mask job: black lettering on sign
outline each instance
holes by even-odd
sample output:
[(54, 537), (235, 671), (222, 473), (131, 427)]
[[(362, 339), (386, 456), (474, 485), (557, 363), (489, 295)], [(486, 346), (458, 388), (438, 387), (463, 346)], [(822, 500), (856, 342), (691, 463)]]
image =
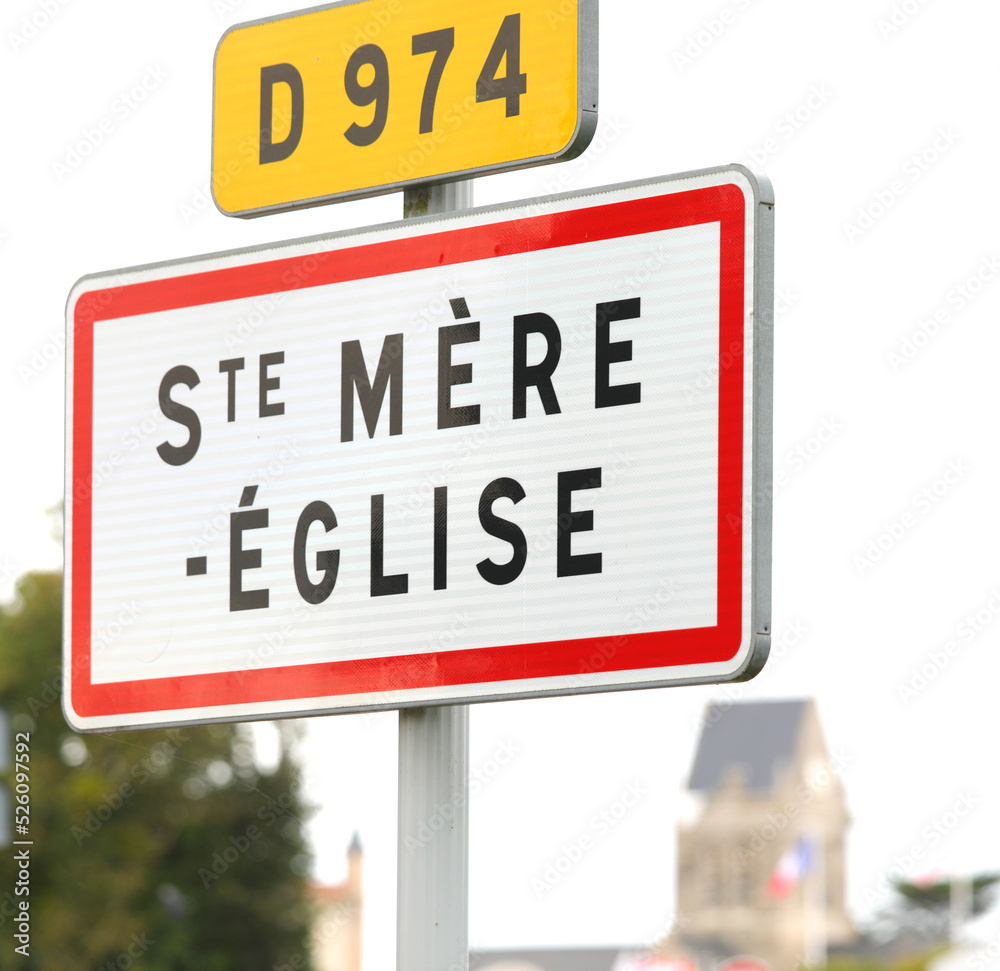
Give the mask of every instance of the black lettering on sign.
[[(304, 115), (304, 93), (302, 77), (292, 64), (282, 63), (261, 68), (260, 93), (260, 131), (259, 164), (263, 165), (286, 160), (298, 146), (302, 134)], [(274, 124), (273, 115), (273, 88), (280, 82), (289, 86), (291, 94), (291, 123), (288, 135), (277, 144), (272, 141)]]
[[(560, 360), (561, 352), (561, 336), (558, 326), (551, 316), (542, 312), (514, 316), (513, 325), (513, 370), (512, 415), (514, 419), (526, 418), (527, 408), (527, 387), (531, 385), (537, 388), (546, 415), (557, 414), (561, 411), (552, 382), (552, 376)], [(546, 351), (541, 363), (527, 365), (527, 345), (528, 335), (534, 333), (542, 335), (546, 342)]]
[(259, 417), (264, 417), (280, 415), (284, 415), (284, 402), (268, 402), (268, 391), (277, 390), (280, 386), (280, 377), (269, 377), (268, 370), (271, 365), (284, 363), (284, 352), (274, 352), (261, 355), (259, 361)]
[(157, 446), (157, 452), (165, 463), (175, 466), (183, 465), (190, 461), (198, 451), (201, 439), (201, 427), (199, 418), (194, 410), (173, 400), (169, 394), (176, 385), (185, 385), (191, 390), (201, 382), (194, 369), (186, 365), (179, 365), (169, 369), (161, 381), (159, 389), (159, 405), (164, 416), (183, 425), (188, 429), (189, 437), (184, 445), (176, 446), (166, 441)]
[(434, 494), (434, 529), (433, 558), (434, 590), (447, 589), (447, 562), (448, 490), (446, 486), (435, 487)]
[(371, 495), (370, 568), (370, 593), (371, 597), (404, 594), (408, 592), (408, 575), (404, 573), (387, 576), (384, 575), (384, 494)]
[(444, 326), (438, 330), (438, 429), (480, 424), (480, 408), (479, 404), (455, 407), (451, 407), (451, 386), (471, 383), (473, 367), (470, 363), (455, 365), (451, 364), (451, 350), (454, 345), (478, 342), (480, 337), (480, 323), (476, 321)]
[[(388, 114), (390, 88), (388, 63), (384, 51), (375, 44), (365, 44), (355, 50), (349, 60), (345, 70), (345, 90), (351, 102), (358, 107), (365, 107), (375, 102), (375, 108), (372, 120), (368, 125), (351, 124), (344, 134), (348, 141), (359, 147), (365, 147), (374, 143), (384, 131)], [(361, 84), (359, 79), (362, 68), (369, 65), (374, 69), (374, 76), (369, 84)]]
[(358, 340), (343, 342), (342, 347), (341, 410), (341, 442), (353, 441), (354, 427), (354, 388), (357, 390), (369, 437), (373, 438), (387, 386), (390, 393), (389, 435), (400, 435), (402, 431), (403, 334), (386, 335), (376, 371), (374, 384), (370, 382), (361, 346)]
[(340, 550), (321, 550), (316, 553), (316, 569), (324, 573), (318, 583), (313, 583), (309, 576), (305, 556), (308, 532), (312, 524), (318, 522), (322, 524), (325, 531), (329, 532), (338, 525), (336, 515), (328, 504), (318, 499), (308, 504), (300, 515), (297, 523), (293, 547), (293, 564), (296, 583), (299, 593), (307, 603), (318, 604), (327, 600), (334, 588), (338, 574), (340, 558)]
[(248, 550), (243, 548), (243, 531), (268, 527), (269, 509), (246, 509), (253, 504), (259, 486), (244, 486), (239, 504), (241, 509), (231, 514), (230, 557), (230, 611), (267, 608), (269, 604), (269, 592), (268, 588), (244, 590), (242, 586), (242, 574), (244, 570), (259, 568), (262, 564), (262, 550), (258, 548)]
[(593, 510), (572, 511), (572, 493), (579, 490), (600, 488), (603, 471), (599, 467), (558, 473), (557, 496), (557, 577), (602, 573), (602, 553), (571, 554), (571, 537), (574, 532), (589, 531), (593, 529)]
[(515, 505), (524, 499), (526, 494), (521, 484), (512, 478), (504, 477), (494, 480), (486, 486), (481, 495), (479, 503), (479, 519), (484, 530), (489, 534), (508, 543), (512, 548), (512, 555), (507, 563), (497, 564), (487, 558), (477, 563), (477, 569), (485, 581), (495, 585), (504, 585), (513, 582), (522, 573), (527, 557), (527, 542), (523, 532), (519, 526), (496, 515), (492, 509), (494, 502), (502, 498), (510, 499)]
[(435, 102), (445, 65), (454, 47), (454, 28), (446, 28), (412, 36), (411, 53), (415, 55), (434, 52), (435, 56), (430, 66), (422, 98), (419, 127), (419, 133), (424, 134), (432, 132)]
[(236, 371), (244, 369), (245, 363), (244, 357), (234, 359), (224, 360), (219, 362), (219, 372), (228, 374), (227, 385), (227, 422), (235, 422), (235, 401), (236, 379)]
[[(527, 92), (527, 75), (520, 71), (520, 13), (507, 15), (503, 21), (476, 83), (476, 103), (498, 100), (505, 100), (505, 117), (514, 117), (520, 114), (520, 96)], [(502, 63), (505, 67), (506, 74), (501, 77), (497, 75)]]
[(610, 338), (610, 322), (640, 318), (640, 297), (630, 299), (599, 304), (596, 308), (595, 404), (595, 408), (600, 408), (639, 403), (641, 399), (641, 383), (610, 385), (610, 364), (632, 360), (632, 340), (612, 342)]

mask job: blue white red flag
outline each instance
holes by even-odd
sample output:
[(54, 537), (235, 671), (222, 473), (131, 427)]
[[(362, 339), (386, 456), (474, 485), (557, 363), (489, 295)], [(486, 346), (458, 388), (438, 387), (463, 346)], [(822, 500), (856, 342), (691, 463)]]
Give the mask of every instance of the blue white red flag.
[(815, 852), (812, 840), (806, 836), (799, 836), (780, 858), (769, 880), (768, 891), (772, 897), (783, 898), (792, 892), (814, 865)]

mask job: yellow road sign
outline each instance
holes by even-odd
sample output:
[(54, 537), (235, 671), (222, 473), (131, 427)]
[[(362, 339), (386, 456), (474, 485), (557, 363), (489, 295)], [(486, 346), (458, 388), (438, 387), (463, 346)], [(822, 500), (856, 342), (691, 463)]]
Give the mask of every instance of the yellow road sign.
[(586, 149), (597, 123), (597, 0), (419, 0), (361, 0), (326, 6), (233, 27), (221, 38), (215, 55), (212, 183), (215, 202), (226, 215), (248, 217), (572, 158)]

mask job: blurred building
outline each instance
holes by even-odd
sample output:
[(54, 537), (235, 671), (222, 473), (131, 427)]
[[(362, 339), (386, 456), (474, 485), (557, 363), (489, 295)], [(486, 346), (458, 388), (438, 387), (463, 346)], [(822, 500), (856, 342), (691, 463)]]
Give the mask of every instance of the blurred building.
[(692, 971), (689, 967), (634, 947), (616, 948), (585, 947), (581, 948), (486, 949), (470, 953), (470, 971)]
[(359, 838), (356, 833), (347, 851), (348, 871), (346, 882), (338, 885), (313, 884), (309, 889), (315, 912), (312, 937), (313, 968), (317, 971), (361, 971), (362, 911), (362, 876), (363, 854)]
[(824, 963), (828, 947), (848, 945), (856, 936), (845, 911), (845, 836), (849, 821), (841, 778), (843, 761), (825, 745), (815, 703), (811, 700), (711, 704), (706, 714), (688, 785), (688, 811), (678, 830), (677, 929), (665, 946), (665, 954), (689, 959), (704, 971), (712, 971), (729, 958), (751, 955), (778, 971)]

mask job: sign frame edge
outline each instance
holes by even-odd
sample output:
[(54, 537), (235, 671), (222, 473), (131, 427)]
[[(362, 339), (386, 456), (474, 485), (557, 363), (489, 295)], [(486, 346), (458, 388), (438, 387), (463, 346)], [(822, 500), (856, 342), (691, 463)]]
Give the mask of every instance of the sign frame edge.
[[(723, 677), (712, 674), (659, 681), (636, 681), (574, 687), (529, 689), (512, 692), (439, 699), (434, 705), (455, 705), (713, 683), (732, 683), (752, 679), (765, 665), (771, 641), (771, 586), (773, 374), (773, 295), (774, 199), (770, 181), (738, 163), (729, 164), (496, 204), (452, 214), (436, 214), (228, 250), (82, 275), (72, 286), (66, 302), (67, 348), (66, 440), (65, 465), (67, 496), (72, 494), (72, 369), (76, 341), (73, 308), (90, 281), (105, 281), (182, 266), (196, 272), (197, 265), (216, 260), (262, 254), (352, 236), (362, 236), (396, 228), (451, 221), (455, 216), (496, 213), (548, 202), (597, 196), (613, 191), (737, 172), (746, 183), (753, 205), (753, 307), (744, 310), (753, 315), (754, 354), (751, 378), (754, 409), (751, 443), (754, 492), (746, 496), (751, 505), (750, 528), (750, 630), (740, 666)], [(108, 716), (79, 715), (73, 710), (71, 693), (74, 659), (66, 644), (71, 635), (73, 570), (71, 546), (75, 524), (71, 510), (64, 537), (65, 558), (63, 601), (63, 711), (69, 725), (81, 733), (260, 720), (424, 707), (432, 703), (422, 699), (388, 701), (384, 704), (365, 703), (357, 706), (301, 708), (293, 712), (225, 713), (226, 705), (214, 705), (215, 713), (204, 717), (110, 725), (91, 723)]]

